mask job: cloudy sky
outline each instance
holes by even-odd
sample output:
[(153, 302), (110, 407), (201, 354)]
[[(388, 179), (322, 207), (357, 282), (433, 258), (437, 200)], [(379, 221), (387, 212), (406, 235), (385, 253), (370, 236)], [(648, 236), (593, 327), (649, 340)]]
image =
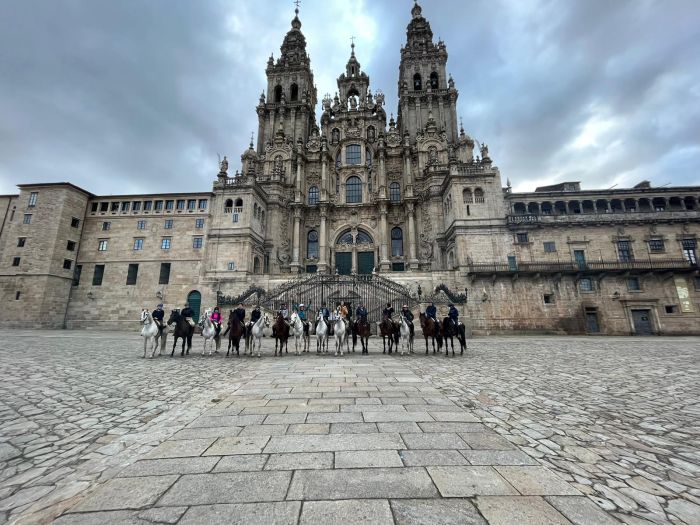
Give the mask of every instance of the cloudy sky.
[[(67, 180), (98, 194), (208, 190), (217, 172), (217, 153), (228, 155), (234, 170), (258, 123), (254, 108), (265, 85), (264, 69), (270, 52), (279, 55), (279, 47), (293, 17), (292, 0), (3, 0), (0, 4), (0, 193), (14, 193), (16, 183)], [(537, 185), (579, 179), (586, 188), (628, 187), (646, 178), (656, 185), (700, 185), (700, 9), (696, 0), (423, 0), (421, 4), (435, 35), (446, 42), (449, 54), (448, 67), (460, 92), (458, 110), (470, 135), (489, 144), (491, 156), (517, 191), (533, 190)], [(385, 91), (388, 111), (395, 111), (399, 55), (412, 5), (411, 0), (303, 0), (300, 15), (320, 96), (335, 91), (335, 79), (343, 70), (349, 54), (350, 36), (355, 35), (358, 57), (374, 88)]]

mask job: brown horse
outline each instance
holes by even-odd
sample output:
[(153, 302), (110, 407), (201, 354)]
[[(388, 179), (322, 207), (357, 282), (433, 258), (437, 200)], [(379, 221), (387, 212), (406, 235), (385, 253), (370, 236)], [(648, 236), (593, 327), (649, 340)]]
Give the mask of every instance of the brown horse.
[(358, 319), (356, 323), (354, 323), (352, 327), (353, 345), (353, 353), (357, 342), (358, 335), (359, 335), (362, 348), (362, 354), (368, 354), (368, 341), (371, 334), (371, 328), (369, 322), (365, 319)]
[(458, 326), (450, 317), (445, 317), (442, 326), (442, 335), (445, 340), (446, 356), (449, 356), (449, 346), (451, 345), (453, 358), (455, 356), (453, 338), (456, 337), (460, 344), (461, 350), (460, 355), (463, 355), (466, 348), (466, 331), (465, 326), (461, 322)]
[(288, 348), (287, 348), (290, 331), (290, 327), (282, 316), (279, 314), (273, 326), (273, 336), (275, 339), (275, 356), (277, 356), (278, 346), (279, 342), (279, 355), (282, 356), (282, 349), (284, 345), (285, 353), (288, 353)]
[(228, 332), (229, 336), (229, 339), (226, 357), (228, 357), (232, 350), (235, 349), (237, 356), (240, 356), (239, 349), (241, 339), (245, 332), (245, 327), (236, 314), (232, 310), (229, 316), (227, 328), (223, 335), (225, 337)]
[(425, 315), (422, 311), (419, 316), (421, 328), (425, 339), (426, 349), (426, 356), (429, 352), (428, 343), (428, 337), (430, 337), (432, 341), (433, 354), (436, 354), (436, 339), (437, 341), (437, 350), (440, 351), (442, 344), (442, 336), (439, 328), (433, 319)]
[(389, 353), (391, 355), (394, 344), (398, 343), (398, 339), (400, 335), (397, 325), (389, 318), (385, 316), (379, 326), (383, 342), (384, 348), (383, 353), (387, 353), (386, 340), (387, 336), (389, 339)]

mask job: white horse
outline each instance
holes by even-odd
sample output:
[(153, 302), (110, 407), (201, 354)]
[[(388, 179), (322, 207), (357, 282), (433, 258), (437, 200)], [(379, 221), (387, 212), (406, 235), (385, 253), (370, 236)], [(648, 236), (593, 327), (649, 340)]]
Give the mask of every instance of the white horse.
[(323, 316), (323, 312), (319, 312), (316, 318), (317, 353), (320, 353), (324, 351), (324, 344), (325, 346), (325, 350), (324, 354), (328, 352), (328, 326)]
[(204, 344), (202, 354), (204, 357), (207, 347), (207, 343), (209, 343), (209, 356), (212, 356), (212, 348), (214, 345), (217, 353), (219, 352), (221, 338), (217, 336), (216, 327), (210, 318), (212, 310), (210, 309), (206, 309), (203, 315), (202, 321), (203, 325), (201, 334), (204, 339)]
[(257, 342), (258, 353), (258, 357), (262, 356), (261, 355), (261, 340), (264, 334), (264, 329), (269, 328), (270, 324), (267, 314), (263, 314), (260, 318), (252, 327), (251, 332), (251, 336), (250, 338), (246, 338), (246, 347), (243, 355), (247, 354), (248, 348), (248, 342), (251, 337), (252, 338), (252, 342), (251, 355), (252, 357)]
[(335, 355), (337, 356), (339, 351), (341, 357), (343, 355), (342, 346), (343, 343), (345, 343), (347, 347), (348, 335), (347, 328), (344, 319), (338, 314), (336, 314), (334, 320), (335, 318), (334, 329), (334, 336), (336, 344), (336, 351)]
[[(142, 309), (140, 320), (142, 325), (141, 336), (144, 337), (144, 351), (143, 358), (146, 358), (147, 347), (150, 341), (152, 349), (151, 358), (154, 358), (160, 334), (159, 328), (153, 319), (151, 314), (147, 309)], [(158, 353), (161, 355), (162, 351)]]
[(413, 339), (410, 334), (410, 328), (404, 316), (400, 314), (400, 339), (401, 355), (404, 356), (404, 348), (408, 348), (409, 353), (413, 353)]
[(293, 312), (290, 318), (292, 333), (294, 337), (295, 341), (295, 355), (300, 355), (299, 348), (300, 341), (302, 346), (302, 350), (305, 351), (303, 338), (304, 326), (302, 321), (297, 312)]

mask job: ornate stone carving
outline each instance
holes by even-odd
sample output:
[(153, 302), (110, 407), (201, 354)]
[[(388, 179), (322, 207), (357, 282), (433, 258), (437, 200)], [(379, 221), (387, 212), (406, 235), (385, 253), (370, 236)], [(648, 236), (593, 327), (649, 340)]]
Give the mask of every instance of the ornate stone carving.
[(318, 183), (322, 180), (321, 179), (319, 172), (316, 170), (312, 170), (307, 174), (306, 179), (307, 183), (312, 184)]
[(320, 151), (321, 147), (321, 140), (318, 129), (314, 128), (306, 146), (308, 151), (311, 153), (316, 153)]
[(346, 136), (350, 138), (359, 138), (361, 135), (361, 131), (359, 128), (355, 127), (351, 127), (346, 130)]
[(288, 231), (289, 215), (288, 209), (281, 214), (280, 225), (280, 237), (281, 241), (280, 245), (277, 249), (277, 259), (280, 264), (287, 265), (291, 262), (291, 248)]
[(426, 260), (432, 260), (434, 251), (432, 242), (431, 242), (430, 238), (423, 233), (421, 233), (420, 238), (420, 255), (421, 259)]

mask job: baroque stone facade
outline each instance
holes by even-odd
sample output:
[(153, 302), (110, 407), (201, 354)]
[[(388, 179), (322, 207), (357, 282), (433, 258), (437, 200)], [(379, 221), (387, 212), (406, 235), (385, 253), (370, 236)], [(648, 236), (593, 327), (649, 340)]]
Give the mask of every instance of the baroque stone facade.
[(277, 59), (271, 56), (266, 66), (267, 84), (256, 107), (259, 123), (257, 138), (242, 155), (240, 171), (230, 174), (226, 157), (210, 192), (99, 197), (68, 183), (20, 185), (20, 194), (0, 197), (0, 211), (4, 217), (0, 238), (0, 287), (6, 308), (4, 325), (22, 325), (28, 321), (49, 327), (132, 327), (140, 309), (163, 301), (167, 308), (180, 306), (187, 299), (213, 305), (219, 292), (234, 296), (254, 285), (269, 290), (304, 273), (379, 274), (446, 302), (447, 296), (432, 292), (441, 284), (467, 298), (460, 308), (471, 330), (478, 333), (544, 332), (567, 333), (700, 333), (700, 280), (697, 263), (697, 237), (700, 233), (700, 187), (648, 187), (599, 191), (581, 190), (579, 183), (567, 183), (516, 194), (502, 180), (485, 144), (478, 144), (457, 124), (457, 88), (446, 71), (447, 45), (435, 41), (429, 23), (416, 3), (411, 12), (406, 44), (400, 50), (398, 119), (387, 118), (383, 92), (372, 89), (353, 47), (344, 72), (337, 78), (337, 94), (323, 96), (320, 122), (316, 118), (317, 94), (299, 18), (295, 16)]

